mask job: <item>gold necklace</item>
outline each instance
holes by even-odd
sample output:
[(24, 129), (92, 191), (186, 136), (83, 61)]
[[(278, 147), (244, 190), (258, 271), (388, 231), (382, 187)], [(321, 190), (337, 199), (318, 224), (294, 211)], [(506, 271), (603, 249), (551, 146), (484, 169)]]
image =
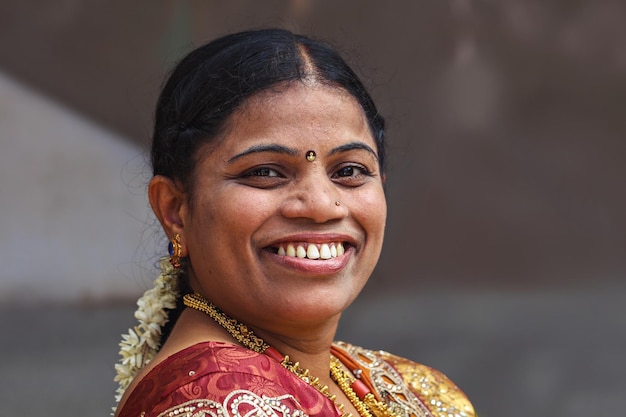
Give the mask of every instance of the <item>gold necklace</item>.
[(330, 370), (332, 379), (334, 380), (362, 417), (371, 417), (373, 415), (377, 417), (396, 417), (396, 414), (384, 403), (376, 399), (373, 393), (362, 383), (358, 384), (362, 388), (358, 390), (361, 392), (361, 398), (357, 393), (355, 388), (359, 381), (348, 373), (342, 366), (341, 360), (331, 355), (331, 365)]
[[(331, 394), (327, 385), (323, 385), (318, 378), (311, 375), (308, 369), (300, 367), (299, 362), (292, 363), (288, 356), (284, 356), (258, 336), (244, 324), (228, 316), (198, 293), (184, 295), (183, 301), (186, 306), (205, 313), (228, 332), (232, 337), (245, 347), (256, 352), (265, 354), (277, 360), (281, 365), (307, 383), (332, 401), (343, 417), (352, 417), (351, 413), (344, 413), (344, 405), (338, 402), (335, 395)], [(356, 379), (351, 377), (342, 367), (340, 361), (331, 354), (330, 361), (330, 375), (353, 405), (361, 417), (372, 417), (372, 413), (377, 417), (391, 417), (395, 416), (384, 403), (378, 401), (371, 392), (367, 392), (361, 400), (353, 388)]]

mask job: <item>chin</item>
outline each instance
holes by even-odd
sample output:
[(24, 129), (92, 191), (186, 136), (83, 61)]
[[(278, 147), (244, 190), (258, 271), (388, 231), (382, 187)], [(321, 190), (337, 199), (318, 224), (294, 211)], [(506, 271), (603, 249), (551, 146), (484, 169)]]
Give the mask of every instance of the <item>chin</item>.
[(301, 296), (282, 303), (281, 315), (290, 321), (313, 322), (319, 322), (336, 318), (352, 304), (358, 294), (347, 296), (346, 290), (334, 289), (336, 290), (314, 292), (316, 291), (310, 291)]

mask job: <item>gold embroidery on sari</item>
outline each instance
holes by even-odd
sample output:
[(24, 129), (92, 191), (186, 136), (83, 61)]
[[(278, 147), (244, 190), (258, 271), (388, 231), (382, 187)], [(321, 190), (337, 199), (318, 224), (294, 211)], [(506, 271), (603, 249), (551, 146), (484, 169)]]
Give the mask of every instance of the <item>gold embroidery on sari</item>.
[(429, 408), (435, 417), (475, 417), (475, 412), (470, 402), (463, 392), (449, 379), (443, 374), (427, 366), (408, 361), (385, 352), (381, 352), (381, 356), (392, 364), (402, 376), (404, 382)]
[(402, 377), (393, 367), (374, 352), (360, 347), (339, 342), (335, 344), (340, 347), (350, 355), (364, 371), (365, 377), (369, 377), (376, 391), (379, 398), (389, 406), (396, 414), (407, 417), (433, 417), (426, 406), (410, 391), (404, 382)]
[(370, 379), (380, 399), (387, 403), (397, 414), (408, 417), (475, 417), (473, 407), (465, 395), (454, 383), (441, 373), (431, 368), (396, 356), (383, 351), (374, 352), (360, 347), (341, 342), (334, 343), (350, 355), (363, 370), (364, 376)]

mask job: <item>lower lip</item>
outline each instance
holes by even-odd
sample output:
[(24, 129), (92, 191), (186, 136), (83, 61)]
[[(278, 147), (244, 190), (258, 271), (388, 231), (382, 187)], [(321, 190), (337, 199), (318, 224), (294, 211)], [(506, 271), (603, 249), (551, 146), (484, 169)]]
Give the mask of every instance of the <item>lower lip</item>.
[(333, 258), (325, 260), (314, 260), (306, 258), (291, 257), (289, 256), (281, 255), (271, 252), (267, 252), (272, 259), (282, 265), (291, 269), (296, 269), (304, 272), (321, 275), (327, 275), (336, 273), (344, 269), (352, 256), (355, 249), (351, 247), (345, 250), (343, 255)]

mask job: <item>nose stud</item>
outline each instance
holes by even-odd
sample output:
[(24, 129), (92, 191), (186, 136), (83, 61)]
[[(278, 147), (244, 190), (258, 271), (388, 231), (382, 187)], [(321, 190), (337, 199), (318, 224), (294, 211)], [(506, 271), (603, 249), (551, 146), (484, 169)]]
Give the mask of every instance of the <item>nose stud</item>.
[(336, 202), (335, 200), (335, 205), (337, 206), (341, 206), (341, 202), (337, 200)]
[(311, 150), (310, 150), (306, 152), (306, 157), (307, 161), (311, 162), (315, 161), (316, 157), (316, 155), (315, 151)]

